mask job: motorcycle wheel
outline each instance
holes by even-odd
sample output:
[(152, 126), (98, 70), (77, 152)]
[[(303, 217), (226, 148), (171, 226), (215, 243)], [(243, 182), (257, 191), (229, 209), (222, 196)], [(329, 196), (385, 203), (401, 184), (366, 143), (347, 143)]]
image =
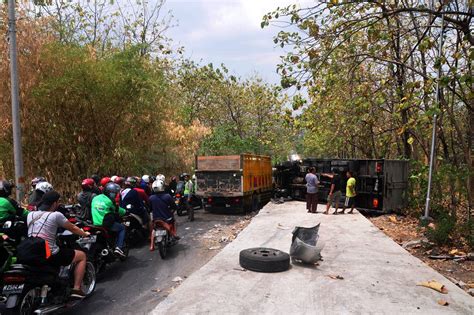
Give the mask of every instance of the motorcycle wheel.
[(161, 241), (157, 243), (159, 244), (157, 244), (160, 256), (163, 259), (165, 259), (167, 252), (167, 248), (165, 244), (165, 240), (164, 239)]
[(32, 315), (35, 313), (34, 312), (39, 305), (39, 293), (38, 288), (30, 288), (32, 289), (28, 290), (26, 294), (20, 297), (20, 301), (18, 306), (12, 309), (9, 309), (5, 310), (3, 314), (9, 314)]
[(86, 263), (86, 268), (82, 285), (81, 284), (81, 289), (86, 295), (86, 297), (88, 297), (94, 292), (96, 285), (96, 273), (95, 268), (91, 261)]
[(177, 215), (179, 216), (183, 216), (184, 214), (183, 215), (183, 210), (179, 207), (177, 210)]

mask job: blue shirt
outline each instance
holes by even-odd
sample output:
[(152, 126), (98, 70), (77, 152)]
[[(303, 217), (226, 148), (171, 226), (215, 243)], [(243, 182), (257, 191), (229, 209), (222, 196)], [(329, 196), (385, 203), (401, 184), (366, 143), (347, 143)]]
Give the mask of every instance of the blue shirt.
[(173, 198), (166, 192), (161, 192), (163, 193), (153, 194), (149, 199), (149, 201), (153, 215), (153, 220), (162, 219), (167, 221), (173, 218), (173, 214), (171, 210), (175, 206)]

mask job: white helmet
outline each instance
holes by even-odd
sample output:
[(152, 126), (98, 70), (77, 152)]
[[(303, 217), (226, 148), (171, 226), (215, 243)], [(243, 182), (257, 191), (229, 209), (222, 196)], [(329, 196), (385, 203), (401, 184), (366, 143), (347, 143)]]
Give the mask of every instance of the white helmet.
[(156, 180), (160, 180), (163, 181), (164, 184), (165, 180), (165, 176), (163, 174), (159, 174), (156, 176)]
[(46, 193), (53, 190), (53, 186), (48, 182), (41, 182), (36, 185), (35, 189), (44, 192), (42, 193)]
[(115, 184), (115, 180), (119, 177), (116, 175), (115, 175), (111, 177), (111, 182), (114, 182)]
[(163, 192), (165, 187), (163, 181), (157, 179), (153, 182), (152, 187), (153, 192)]
[(195, 181), (196, 180), (196, 176), (194, 173), (192, 176), (192, 180)]
[(150, 176), (148, 175), (144, 175), (143, 174), (142, 179), (145, 183), (149, 183), (150, 181)]

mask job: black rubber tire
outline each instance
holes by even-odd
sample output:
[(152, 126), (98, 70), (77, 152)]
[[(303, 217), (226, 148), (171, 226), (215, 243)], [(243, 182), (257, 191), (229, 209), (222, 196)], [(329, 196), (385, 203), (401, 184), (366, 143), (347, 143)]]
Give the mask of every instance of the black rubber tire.
[(158, 250), (161, 258), (164, 259), (166, 258), (167, 250), (165, 243), (165, 241), (164, 239), (156, 245), (158, 245)]
[(252, 271), (261, 272), (280, 272), (288, 270), (290, 265), (290, 258), (289, 254), (276, 249), (266, 248), (261, 247), (257, 248), (252, 248), (246, 249), (241, 251), (239, 257), (239, 262), (241, 267)]
[(125, 238), (124, 243), (123, 249), (122, 249), (125, 255), (125, 257), (121, 257), (119, 258), (122, 262), (126, 261), (129, 255), (130, 245), (128, 232), (127, 230)]
[(184, 214), (183, 215), (183, 210), (180, 208), (178, 208), (177, 211), (177, 215), (179, 216), (183, 216)]

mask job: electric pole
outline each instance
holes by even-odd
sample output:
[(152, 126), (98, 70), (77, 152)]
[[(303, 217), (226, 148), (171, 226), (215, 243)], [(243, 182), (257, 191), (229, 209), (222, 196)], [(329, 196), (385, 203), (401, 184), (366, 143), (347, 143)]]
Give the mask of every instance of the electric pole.
[(24, 181), (22, 152), (21, 139), (20, 111), (19, 98), (19, 94), (17, 60), (16, 24), (15, 9), (15, 0), (8, 0), (9, 45), (11, 78), (11, 90), (12, 112), (13, 141), (14, 155), (15, 180), (16, 188), (16, 197), (18, 202), (21, 202), (24, 195)]

